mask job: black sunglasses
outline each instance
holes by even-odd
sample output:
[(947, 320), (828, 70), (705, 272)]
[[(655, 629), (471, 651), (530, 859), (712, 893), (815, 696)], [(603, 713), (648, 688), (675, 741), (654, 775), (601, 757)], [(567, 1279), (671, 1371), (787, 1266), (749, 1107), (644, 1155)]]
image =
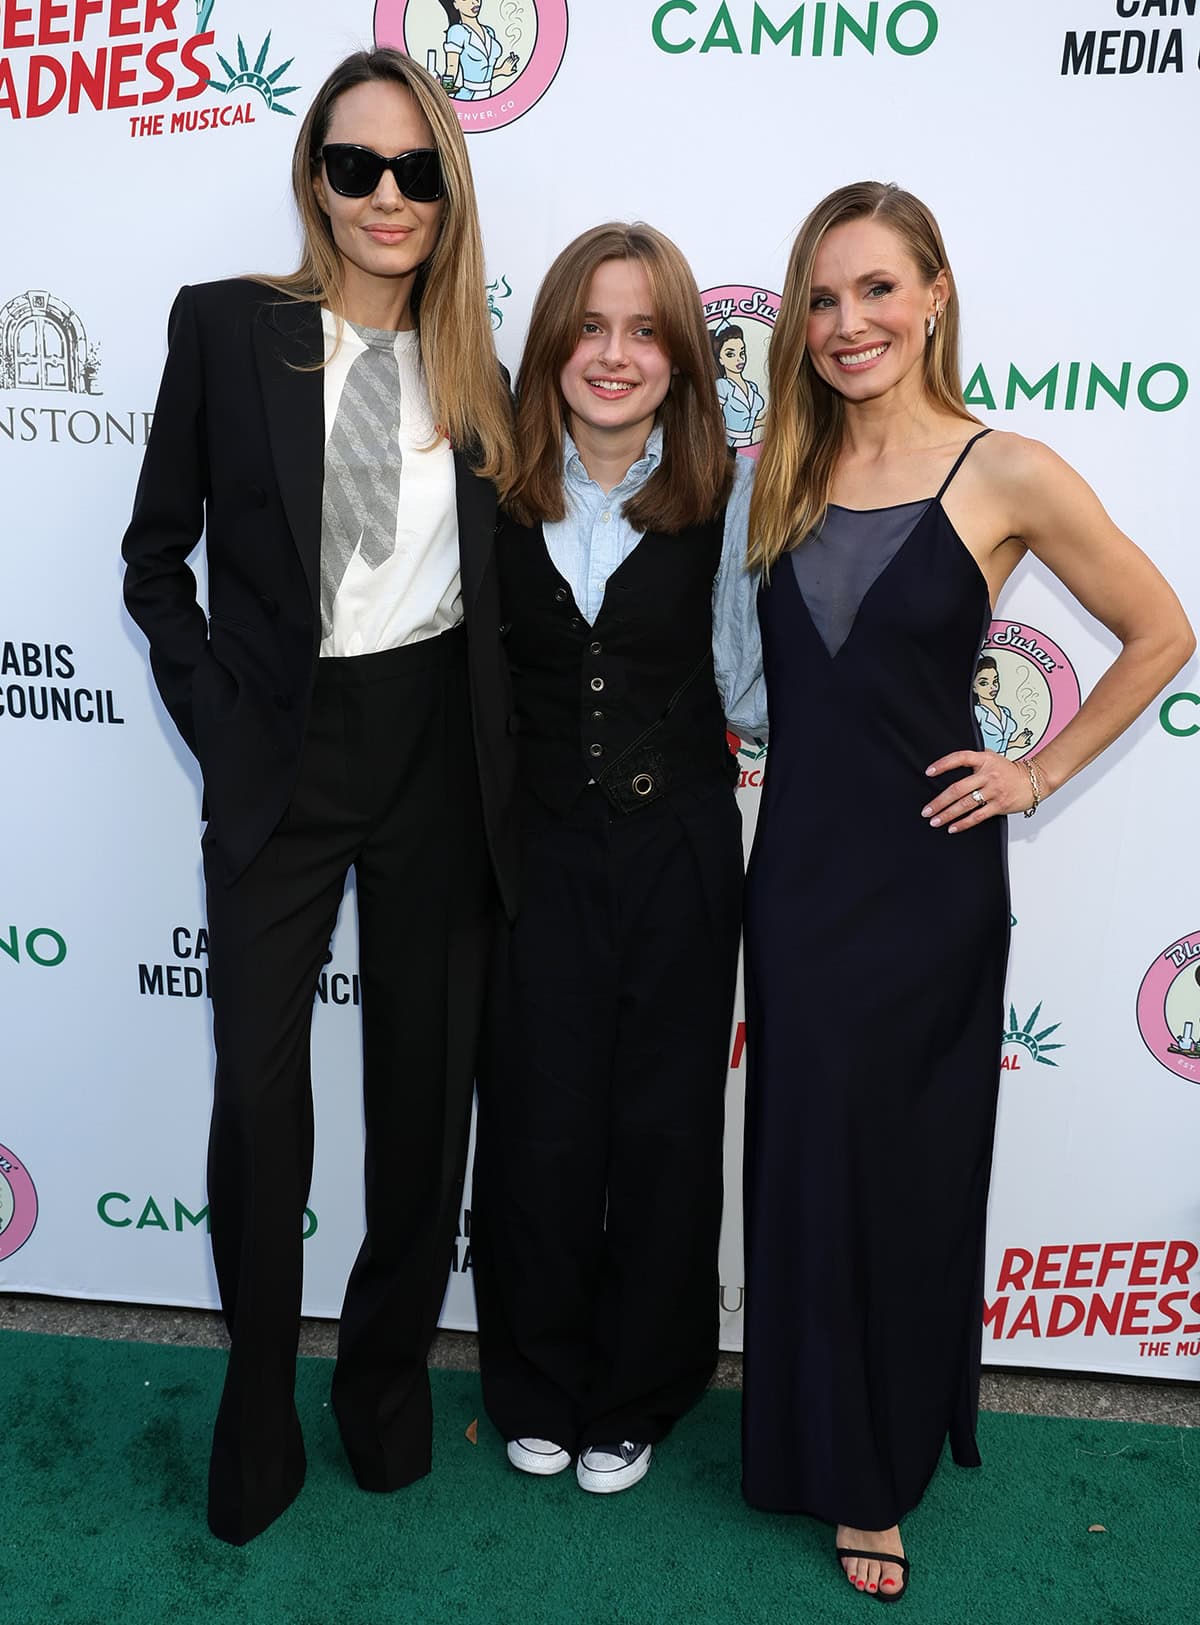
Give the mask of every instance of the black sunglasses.
[(322, 147), (321, 154), (329, 183), (339, 195), (356, 198), (368, 196), (377, 188), (385, 170), (390, 171), (401, 194), (415, 202), (429, 203), (441, 199), (446, 193), (438, 151), (431, 149), (416, 149), (388, 158), (367, 147), (349, 144), (329, 144)]

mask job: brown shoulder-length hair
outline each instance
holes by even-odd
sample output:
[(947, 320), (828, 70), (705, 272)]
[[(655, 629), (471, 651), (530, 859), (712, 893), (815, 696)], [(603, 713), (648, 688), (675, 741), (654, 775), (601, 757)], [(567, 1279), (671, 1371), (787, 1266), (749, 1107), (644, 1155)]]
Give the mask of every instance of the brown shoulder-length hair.
[(634, 529), (671, 534), (712, 519), (727, 500), (732, 480), (732, 466), (713, 378), (711, 347), (697, 284), (680, 249), (663, 234), (641, 222), (601, 224), (578, 236), (555, 258), (536, 296), (517, 384), (518, 469), (508, 497), (507, 507), (520, 522), (528, 524), (564, 519), (563, 455), (566, 409), (559, 382), (562, 369), (579, 342), (593, 274), (604, 261), (634, 259), (646, 273), (659, 343), (674, 368), (670, 386), (657, 415), (664, 435), (661, 461), (649, 479), (623, 506), (622, 513)]
[(433, 415), (454, 445), (473, 452), (479, 475), (495, 481), (502, 495), (511, 481), (514, 464), (510, 402), (498, 366), (487, 303), (485, 269), (476, 198), (464, 136), (452, 105), (438, 81), (401, 52), (387, 48), (353, 53), (337, 65), (320, 88), (299, 129), (292, 160), (292, 187), (304, 237), (300, 266), (290, 275), (256, 277), (285, 298), (322, 303), (340, 317), (342, 309), (343, 269), (328, 217), (317, 202), (312, 181), (321, 168), (321, 154), (338, 97), (357, 85), (377, 81), (395, 83), (410, 94), (431, 127), (444, 178), (446, 193), (438, 243), (415, 277), (412, 302)]
[(807, 352), (807, 334), (814, 263), (823, 237), (834, 227), (863, 218), (876, 218), (894, 230), (916, 263), (925, 287), (944, 271), (948, 284), (947, 300), (924, 351), (924, 383), (928, 398), (948, 412), (971, 422), (979, 421), (964, 407), (959, 368), (960, 318), (957, 291), (938, 224), (926, 204), (894, 184), (867, 180), (837, 189), (816, 205), (802, 225), (790, 255), (780, 307), (767, 354), (771, 388), (750, 511), (748, 563), (767, 572), (781, 553), (799, 543), (822, 523), (842, 441), (844, 408), (841, 395), (818, 375)]

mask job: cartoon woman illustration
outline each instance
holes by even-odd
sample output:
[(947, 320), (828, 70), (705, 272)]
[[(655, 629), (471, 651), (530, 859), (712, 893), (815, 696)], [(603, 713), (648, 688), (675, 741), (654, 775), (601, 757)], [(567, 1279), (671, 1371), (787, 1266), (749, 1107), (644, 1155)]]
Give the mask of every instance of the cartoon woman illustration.
[(1026, 749), (1032, 742), (1032, 734), (1028, 727), (1019, 730), (1016, 720), (1008, 708), (997, 703), (1000, 684), (998, 666), (994, 657), (984, 654), (979, 657), (973, 682), (974, 710), (981, 731), (983, 748), (1004, 756)]
[(519, 58), (511, 52), (501, 60), (501, 47), (493, 28), (478, 21), (483, 0), (440, 0), (449, 22), (445, 40), (446, 65), (445, 84), (452, 88), (461, 74), (461, 84), (450, 92), (455, 100), (481, 100), (496, 94), (515, 76)]
[(757, 385), (743, 376), (747, 356), (744, 333), (741, 327), (724, 320), (710, 333), (717, 376), (717, 392), (725, 421), (727, 442), (734, 447), (748, 447), (761, 437), (757, 425), (765, 409), (765, 400)]

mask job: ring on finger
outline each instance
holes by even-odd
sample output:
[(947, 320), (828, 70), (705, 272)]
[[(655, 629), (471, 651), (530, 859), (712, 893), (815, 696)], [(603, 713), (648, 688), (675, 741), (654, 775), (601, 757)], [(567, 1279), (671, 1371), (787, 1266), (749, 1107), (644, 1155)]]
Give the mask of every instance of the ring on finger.
[(986, 799), (980, 790), (976, 788), (970, 792), (971, 799), (981, 808), (987, 805)]

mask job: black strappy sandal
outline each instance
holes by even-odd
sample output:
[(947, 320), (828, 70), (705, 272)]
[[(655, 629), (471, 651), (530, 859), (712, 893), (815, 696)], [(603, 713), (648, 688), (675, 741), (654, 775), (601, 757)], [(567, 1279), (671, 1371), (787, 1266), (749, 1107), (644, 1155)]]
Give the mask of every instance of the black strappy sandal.
[[(884, 1603), (892, 1603), (904, 1596), (907, 1590), (910, 1570), (910, 1562), (906, 1557), (896, 1554), (839, 1547), (835, 1547), (836, 1558), (841, 1569), (841, 1559), (846, 1558), (857, 1558), (888, 1563), (901, 1567), (904, 1578), (898, 1590), (883, 1591), (882, 1587), (873, 1593), (867, 1593), (875, 1599)], [(842, 1568), (841, 1573), (846, 1577)]]

